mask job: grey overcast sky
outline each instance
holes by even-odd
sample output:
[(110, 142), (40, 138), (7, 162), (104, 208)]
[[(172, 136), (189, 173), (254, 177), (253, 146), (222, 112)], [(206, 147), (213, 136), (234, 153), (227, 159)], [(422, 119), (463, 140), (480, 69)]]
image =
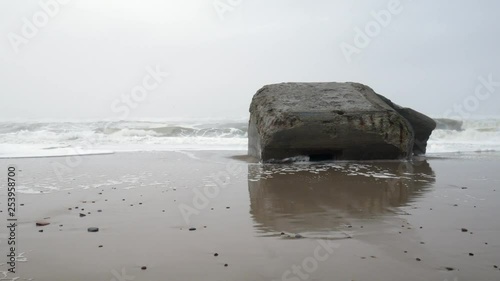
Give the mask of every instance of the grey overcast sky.
[[(209, 118), (246, 118), (252, 96), (262, 85), (283, 82), (351, 81), (364, 83), (396, 102), (433, 116), (439, 116), (462, 109), (469, 116), (500, 115), (500, 87), (494, 83), (478, 94), (474, 91), (481, 83), (478, 77), (500, 81), (500, 26), (499, 22), (500, 0), (465, 1), (461, 0), (400, 0), (399, 6), (391, 0), (94, 0), (11, 0), (0, 2), (0, 120), (47, 119), (70, 120), (78, 119)], [(170, 73), (158, 83), (149, 78), (148, 67)], [(144, 101), (124, 103), (121, 98), (131, 97), (134, 89), (143, 94)], [(369, 31), (369, 45), (361, 40), (356, 28)], [(349, 61), (340, 46), (356, 48)], [(142, 93), (141, 89), (145, 79), (149, 89)]]

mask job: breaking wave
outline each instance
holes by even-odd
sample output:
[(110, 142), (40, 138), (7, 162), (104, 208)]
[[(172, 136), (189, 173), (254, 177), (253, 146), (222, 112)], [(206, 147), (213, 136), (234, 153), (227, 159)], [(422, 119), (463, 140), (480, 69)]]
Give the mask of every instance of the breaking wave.
[[(13, 157), (54, 156), (78, 154), (89, 154), (112, 153), (118, 151), (210, 150), (246, 150), (248, 134), (247, 130), (248, 122), (183, 122), (137, 121), (122, 121), (110, 122), (101, 121), (97, 122), (0, 122), (0, 157)], [(434, 131), (428, 143), (428, 153), (487, 151), (500, 151), (500, 119), (485, 119), (481, 120), (465, 120), (461, 123), (447, 120), (442, 121), (440, 128)]]

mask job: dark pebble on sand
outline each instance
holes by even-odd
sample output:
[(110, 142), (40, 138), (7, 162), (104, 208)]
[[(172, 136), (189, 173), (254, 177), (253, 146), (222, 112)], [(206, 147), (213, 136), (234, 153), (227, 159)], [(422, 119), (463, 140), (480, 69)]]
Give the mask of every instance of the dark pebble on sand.
[(408, 253), (408, 251), (404, 251), (404, 253)]
[(189, 228), (189, 231), (196, 231), (196, 228), (192, 227), (194, 228)]
[(146, 266), (142, 266), (141, 269), (142, 270), (146, 270), (148, 268)]
[(43, 230), (39, 230), (39, 232), (43, 232)]
[(416, 261), (421, 261), (421, 259), (420, 258), (416, 258)]
[(296, 233), (295, 238), (299, 239), (304, 237), (303, 236), (299, 234), (297, 234)]
[(102, 210), (98, 210), (97, 212), (102, 212)]
[(230, 207), (226, 207), (226, 209), (230, 209)]
[(452, 271), (455, 269), (451, 267), (446, 267), (444, 268), (448, 271)]
[(462, 187), (462, 189), (469, 189), (466, 187)]
[(104, 246), (102, 245), (97, 246), (100, 248), (101, 248)]
[(20, 204), (20, 206), (24, 206), (24, 204)]
[(225, 267), (228, 267), (228, 264), (224, 264)]
[(474, 256), (474, 254), (473, 253), (469, 253), (469, 256)]
[(142, 205), (144, 203), (139, 203), (139, 205)]
[(40, 222), (36, 222), (36, 226), (46, 226), (50, 224), (49, 222), (39, 221)]
[(464, 232), (468, 232), (468, 229), (464, 228), (462, 228), (461, 231)]
[(493, 268), (498, 269), (498, 266), (496, 265), (493, 266), (495, 267)]
[(425, 242), (420, 242), (420, 244), (425, 244)]
[(79, 216), (82, 217), (86, 217), (86, 214), (80, 213)]
[(98, 232), (99, 230), (99, 228), (95, 227), (89, 227), (88, 230), (88, 232)]
[(218, 253), (214, 253), (214, 256), (217, 257), (220, 255)]
[(72, 210), (72, 208), (68, 208), (68, 210)]

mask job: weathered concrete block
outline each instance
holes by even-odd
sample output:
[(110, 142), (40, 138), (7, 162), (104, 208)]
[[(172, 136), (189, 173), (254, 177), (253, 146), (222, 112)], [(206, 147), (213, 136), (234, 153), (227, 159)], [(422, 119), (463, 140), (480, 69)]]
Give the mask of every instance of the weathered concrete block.
[(313, 160), (324, 160), (335, 159), (339, 160), (386, 159), (397, 159), (411, 157), (414, 149), (415, 131), (411, 123), (399, 113), (394, 108), (385, 101), (370, 88), (364, 85), (356, 83), (285, 83), (266, 86), (259, 90), (253, 98), (250, 109), (249, 136), (249, 154), (263, 161), (278, 160), (298, 156), (308, 156)]

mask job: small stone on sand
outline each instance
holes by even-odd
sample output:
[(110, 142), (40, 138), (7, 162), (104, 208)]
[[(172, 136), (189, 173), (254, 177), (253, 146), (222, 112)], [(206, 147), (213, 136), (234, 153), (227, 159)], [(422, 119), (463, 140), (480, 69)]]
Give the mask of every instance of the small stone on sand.
[(99, 230), (99, 228), (95, 227), (89, 227), (88, 230), (88, 232), (98, 232)]

